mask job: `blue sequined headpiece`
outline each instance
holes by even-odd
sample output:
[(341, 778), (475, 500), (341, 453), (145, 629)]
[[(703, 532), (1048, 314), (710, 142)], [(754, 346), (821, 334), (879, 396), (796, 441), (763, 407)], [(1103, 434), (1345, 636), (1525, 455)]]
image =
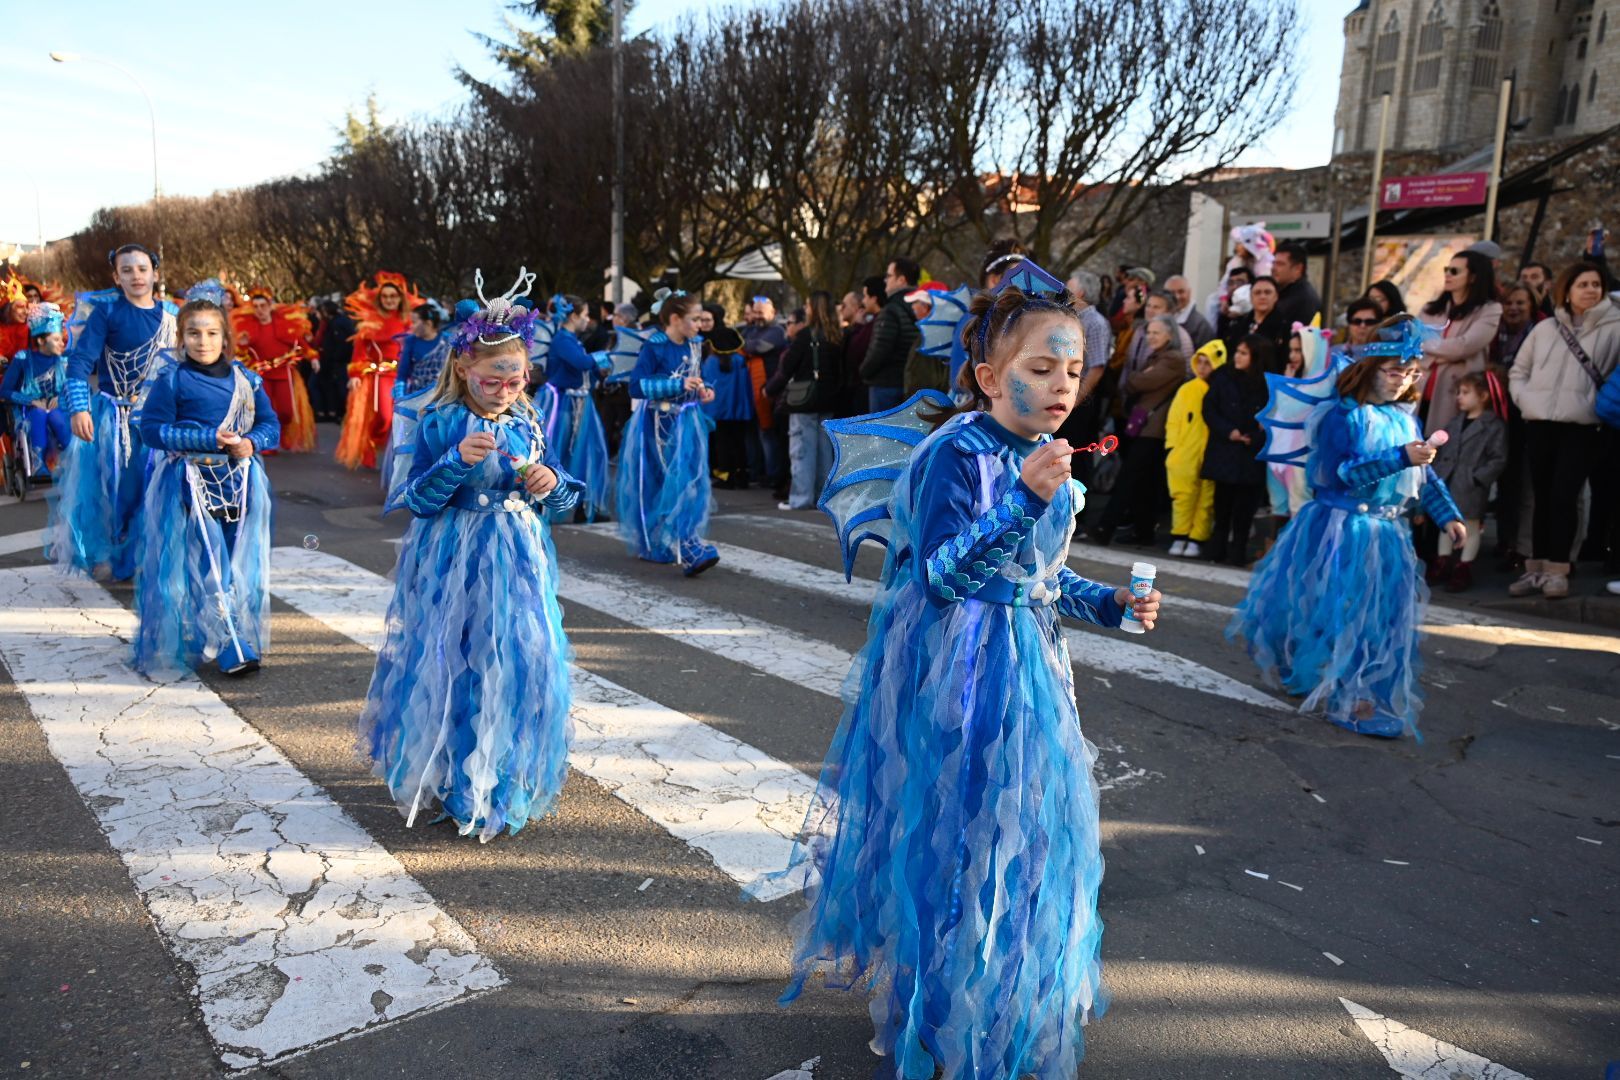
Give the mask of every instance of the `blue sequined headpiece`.
[(550, 304), (554, 320), (561, 323), (574, 313), (575, 309), (563, 294), (555, 294), (551, 299)]
[(503, 294), (492, 299), (486, 298), (483, 291), (482, 269), (475, 271), (475, 286), (482, 306), (473, 314), (457, 325), (451, 340), (453, 350), (464, 355), (478, 345), (493, 346), (520, 339), (526, 350), (532, 345), (540, 319), (540, 313), (513, 302), (518, 298), (527, 296), (537, 276), (521, 266), (517, 279), (511, 288)]
[(188, 301), (199, 300), (206, 300), (224, 309), (229, 291), (218, 278), (210, 278), (197, 282), (184, 292), (184, 300)]
[(64, 323), (64, 315), (55, 303), (45, 302), (30, 304), (27, 310), (29, 334), (31, 337), (45, 335), (62, 331)]
[(1378, 339), (1364, 345), (1350, 347), (1349, 354), (1356, 360), (1371, 357), (1398, 359), (1403, 364), (1415, 363), (1422, 359), (1424, 342), (1439, 336), (1438, 331), (1424, 325), (1414, 317), (1408, 314), (1401, 316), (1394, 324), (1381, 328), (1378, 332)]
[(990, 293), (996, 295), (1010, 287), (1016, 287), (1028, 296), (1061, 295), (1066, 292), (1066, 286), (1055, 277), (1026, 257), (1018, 256), (1020, 261), (1016, 267), (1006, 272), (1001, 281)]

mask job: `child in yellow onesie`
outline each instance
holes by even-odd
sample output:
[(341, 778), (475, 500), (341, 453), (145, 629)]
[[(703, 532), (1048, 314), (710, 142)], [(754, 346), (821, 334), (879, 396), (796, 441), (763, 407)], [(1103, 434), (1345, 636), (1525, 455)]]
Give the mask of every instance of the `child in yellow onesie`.
[(1203, 404), (1211, 372), (1226, 362), (1226, 346), (1217, 338), (1205, 344), (1193, 355), (1192, 364), (1195, 377), (1181, 386), (1174, 398), (1166, 421), (1166, 469), (1173, 510), (1171, 556), (1201, 557), (1201, 544), (1210, 538), (1213, 528), (1214, 482), (1200, 477), (1209, 432), (1203, 417)]

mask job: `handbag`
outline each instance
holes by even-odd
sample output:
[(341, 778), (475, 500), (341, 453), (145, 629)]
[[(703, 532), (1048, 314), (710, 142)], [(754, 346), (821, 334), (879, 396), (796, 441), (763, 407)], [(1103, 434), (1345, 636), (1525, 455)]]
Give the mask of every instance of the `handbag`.
[(810, 343), (811, 355), (811, 378), (791, 378), (786, 385), (783, 401), (785, 406), (790, 410), (807, 412), (816, 410), (810, 407), (819, 397), (821, 374), (820, 358), (822, 342), (819, 336), (812, 335)]

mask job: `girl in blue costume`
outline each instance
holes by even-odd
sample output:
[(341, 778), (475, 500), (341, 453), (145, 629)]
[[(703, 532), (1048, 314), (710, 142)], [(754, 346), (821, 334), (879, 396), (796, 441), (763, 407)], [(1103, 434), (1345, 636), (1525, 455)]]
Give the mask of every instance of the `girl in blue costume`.
[(1384, 340), (1350, 350), (1349, 364), (1322, 376), (1333, 389), (1305, 422), (1311, 446), (1305, 470), (1315, 496), (1291, 520), (1268, 555), (1256, 566), (1248, 593), (1226, 631), (1229, 637), (1241, 636), (1267, 679), (1295, 695), (1306, 695), (1302, 710), (1324, 708), (1329, 722), (1356, 733), (1389, 738), (1416, 731), (1420, 707), (1418, 629), (1429, 596), (1405, 514), (1416, 503), (1460, 545), (1466, 540), (1466, 527), (1445, 486), (1430, 467), (1437, 450), (1423, 440), (1413, 409), (1418, 400), (1422, 331), (1408, 316), (1380, 333)]
[[(845, 682), (845, 712), (830, 750), (797, 856), (807, 870), (809, 910), (796, 919), (795, 976), (782, 1001), (794, 1000), (814, 972), (824, 972), (829, 985), (869, 992), (876, 1031), (871, 1047), (893, 1060), (892, 1075), (910, 1080), (1033, 1077), (1072, 1080), (1082, 1049), (1081, 1026), (1106, 1005), (1100, 977), (1098, 796), (1090, 772), (1096, 751), (1082, 734), (1060, 616), (1117, 628), (1129, 593), (1080, 578), (1064, 564), (1084, 488), (1069, 480), (1071, 447), (1050, 437), (1075, 405), (1083, 366), (1082, 328), (1064, 293), (1052, 300), (1010, 286), (974, 297), (964, 335), (970, 356), (957, 384), (965, 399), (910, 455), (888, 501), (893, 523), (867, 641)], [(1146, 627), (1157, 619), (1158, 593), (1130, 602)], [(915, 402), (865, 420), (878, 421), (915, 407)]]
[[(174, 345), (174, 305), (156, 298), (158, 258), (140, 245), (128, 244), (109, 254), (119, 295), (104, 302), (92, 297), (88, 318), (69, 350), (67, 380), (61, 399), (75, 437), (63, 457), (62, 481), (53, 489), (45, 542), (46, 555), (64, 569), (94, 574), (107, 571), (113, 579), (124, 580), (134, 576), (140, 514), (144, 499), (147, 459), (139, 431), (130, 419), (158, 365), (160, 351)], [(98, 390), (93, 396), (87, 379), (94, 371)]]
[(552, 809), (565, 779), (570, 738), (568, 650), (556, 597), (557, 567), (542, 509), (564, 511), (576, 504), (581, 486), (562, 470), (527, 396), (528, 352), (538, 317), (510, 302), (534, 277), (520, 272), (519, 284), (459, 326), (432, 402), (421, 411), (410, 477), (389, 505), (402, 505), (414, 515), (401, 549), (384, 637), (359, 726), (360, 742), (411, 827), (424, 810), (455, 820), (460, 833), (486, 841)]
[(449, 354), (450, 338), (441, 331), (445, 313), (437, 303), (429, 301), (414, 308), (412, 332), (402, 340), (393, 392), (394, 408), (389, 441), (385, 450), (380, 471), (386, 500), (391, 499), (409, 474), (419, 407), (430, 399)]
[(194, 668), (200, 660), (215, 660), (223, 674), (240, 675), (256, 670), (268, 645), (268, 576), (272, 507), (271, 493), (258, 455), (280, 445), (280, 424), (260, 377), (227, 355), (233, 340), (227, 313), (210, 300), (189, 300), (177, 318), (180, 346), (154, 377), (136, 418), (144, 446), (150, 448), (152, 466), (142, 522), (135, 600), (139, 623), (134, 649), (135, 667), (146, 673)]
[(60, 453), (69, 443), (68, 419), (57, 401), (65, 386), (67, 366), (63, 331), (64, 317), (56, 304), (38, 303), (28, 307), (29, 347), (13, 357), (0, 384), (0, 398), (11, 403), (19, 425), (26, 425), (31, 452), (30, 473), (37, 478), (48, 478), (47, 453), (53, 447)]
[(701, 347), (696, 324), (697, 298), (678, 293), (665, 297), (656, 308), (660, 328), (644, 346), (628, 381), (634, 411), (625, 429), (616, 480), (616, 507), (620, 534), (632, 554), (650, 562), (681, 564), (685, 576), (694, 577), (718, 563), (718, 551), (704, 540), (711, 503), (707, 437), (714, 423), (700, 407), (714, 401), (714, 392), (705, 385), (701, 373)]
[(612, 364), (604, 354), (588, 354), (578, 336), (590, 324), (585, 302), (577, 296), (559, 295), (552, 298), (552, 312), (557, 328), (551, 341), (545, 375), (547, 384), (556, 391), (557, 399), (548, 434), (567, 472), (586, 486), (580, 509), (588, 521), (610, 510), (611, 500), (606, 436), (589, 388), (592, 376), (609, 374)]

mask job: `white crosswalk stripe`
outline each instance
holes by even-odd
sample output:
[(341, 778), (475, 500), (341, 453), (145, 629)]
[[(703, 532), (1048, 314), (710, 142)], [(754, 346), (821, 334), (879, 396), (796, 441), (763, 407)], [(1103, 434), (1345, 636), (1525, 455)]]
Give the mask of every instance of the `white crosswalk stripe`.
[[(691, 717), (661, 705), (578, 666), (572, 667), (576, 734), (570, 764), (678, 838), (712, 858), (718, 868), (746, 886), (788, 865), (793, 838), (803, 823), (814, 788), (813, 780), (794, 768)], [(372, 651), (380, 646), (392, 585), (386, 578), (332, 555), (298, 548), (275, 548), (272, 554), (272, 594)], [(796, 891), (799, 886), (783, 878), (760, 883), (752, 894), (767, 902)]]
[(43, 546), (43, 530), (32, 530), (0, 537), (0, 556), (9, 555), (25, 552), (41, 550)]
[(168, 948), (193, 971), (201, 1014), (227, 1066), (248, 1067), (493, 989), (505, 981), (465, 932), (386, 851), (196, 677), (148, 681), (124, 663), (136, 619), (97, 584), (40, 566), (0, 571), (0, 656), (45, 733), (47, 743), (118, 852)]
[[(645, 588), (626, 591), (616, 579), (595, 573), (576, 562), (566, 563), (561, 591), (565, 597), (638, 626), (836, 696), (852, 659), (850, 654), (794, 632), (691, 599)], [(1115, 631), (1091, 631), (1065, 627), (1064, 631), (1073, 659), (1088, 672), (1126, 674), (1213, 694), (1267, 709), (1285, 709), (1291, 706), (1259, 690), (1187, 658), (1120, 638)], [(820, 594), (858, 607), (870, 604), (875, 584), (865, 579), (847, 582), (841, 573), (727, 543), (720, 547), (723, 569)]]

